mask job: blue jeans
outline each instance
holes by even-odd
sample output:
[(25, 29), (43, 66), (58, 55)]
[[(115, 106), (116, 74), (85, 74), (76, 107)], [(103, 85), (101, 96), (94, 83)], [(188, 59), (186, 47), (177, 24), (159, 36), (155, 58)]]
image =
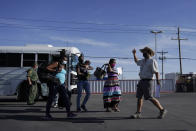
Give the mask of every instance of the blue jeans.
[(77, 109), (81, 108), (80, 107), (80, 99), (82, 95), (82, 90), (84, 89), (86, 93), (86, 95), (83, 101), (82, 105), (84, 105), (85, 106), (90, 96), (90, 83), (89, 85), (88, 81), (79, 81), (77, 85), (77, 94), (78, 92), (77, 99)]

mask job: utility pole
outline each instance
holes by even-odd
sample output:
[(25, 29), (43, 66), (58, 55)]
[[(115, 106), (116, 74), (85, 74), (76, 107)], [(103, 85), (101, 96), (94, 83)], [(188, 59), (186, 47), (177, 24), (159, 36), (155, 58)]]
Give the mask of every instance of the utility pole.
[(158, 33), (162, 33), (162, 31), (155, 31), (151, 30), (153, 31), (149, 31), (155, 35), (155, 58), (157, 61), (157, 35)]
[(124, 74), (123, 66), (122, 68), (122, 80), (124, 79), (123, 72)]
[(69, 42), (67, 40), (66, 42), (66, 47), (70, 46), (69, 45)]
[(180, 27), (178, 27), (177, 38), (177, 39), (172, 38), (171, 40), (178, 40), (178, 43), (179, 55), (180, 69), (180, 73), (182, 76), (182, 63), (181, 50), (181, 40), (189, 40), (186, 38), (180, 38)]
[(158, 57), (160, 58), (158, 59), (162, 61), (162, 86), (163, 86), (164, 72), (164, 60), (167, 58), (163, 55), (169, 52), (164, 52), (163, 50), (160, 52), (156, 52), (161, 54), (161, 57)]

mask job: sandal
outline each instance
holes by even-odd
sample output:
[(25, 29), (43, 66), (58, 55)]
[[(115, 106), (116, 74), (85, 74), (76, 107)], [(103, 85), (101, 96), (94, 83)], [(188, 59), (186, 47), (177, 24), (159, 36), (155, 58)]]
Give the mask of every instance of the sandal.
[(120, 109), (118, 108), (113, 108), (112, 110), (115, 112), (120, 112)]

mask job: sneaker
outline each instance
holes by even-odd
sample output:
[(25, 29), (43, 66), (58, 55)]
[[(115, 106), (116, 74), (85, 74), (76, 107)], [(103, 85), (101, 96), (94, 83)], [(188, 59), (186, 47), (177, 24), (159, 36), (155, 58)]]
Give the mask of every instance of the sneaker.
[(57, 103), (52, 106), (55, 108), (59, 107), (58, 106), (58, 104)]
[(158, 118), (159, 119), (163, 119), (167, 113), (168, 111), (166, 109), (162, 109), (164, 110), (161, 110), (159, 115)]
[(65, 108), (60, 106), (57, 108), (61, 109)]
[(141, 113), (137, 112), (135, 114), (130, 117), (133, 119), (140, 119), (141, 117)]
[(77, 115), (71, 112), (70, 112), (68, 113), (67, 114), (68, 119), (69, 118), (76, 117)]
[(120, 109), (118, 108), (113, 108), (111, 109), (115, 112), (120, 112)]
[(81, 109), (79, 108), (77, 108), (77, 112), (81, 112)]
[(86, 107), (84, 106), (86, 105), (82, 105), (81, 108), (85, 111), (83, 112), (87, 112), (88, 111)]

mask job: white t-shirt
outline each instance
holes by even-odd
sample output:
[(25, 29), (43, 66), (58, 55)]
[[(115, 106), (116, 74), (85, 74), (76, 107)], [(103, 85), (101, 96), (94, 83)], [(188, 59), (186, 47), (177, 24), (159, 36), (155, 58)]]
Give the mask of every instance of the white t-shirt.
[(138, 61), (137, 64), (139, 67), (140, 65), (140, 71), (139, 75), (141, 79), (153, 79), (153, 77), (154, 73), (159, 72), (158, 69), (158, 65), (156, 60), (151, 58), (147, 59), (143, 59)]

